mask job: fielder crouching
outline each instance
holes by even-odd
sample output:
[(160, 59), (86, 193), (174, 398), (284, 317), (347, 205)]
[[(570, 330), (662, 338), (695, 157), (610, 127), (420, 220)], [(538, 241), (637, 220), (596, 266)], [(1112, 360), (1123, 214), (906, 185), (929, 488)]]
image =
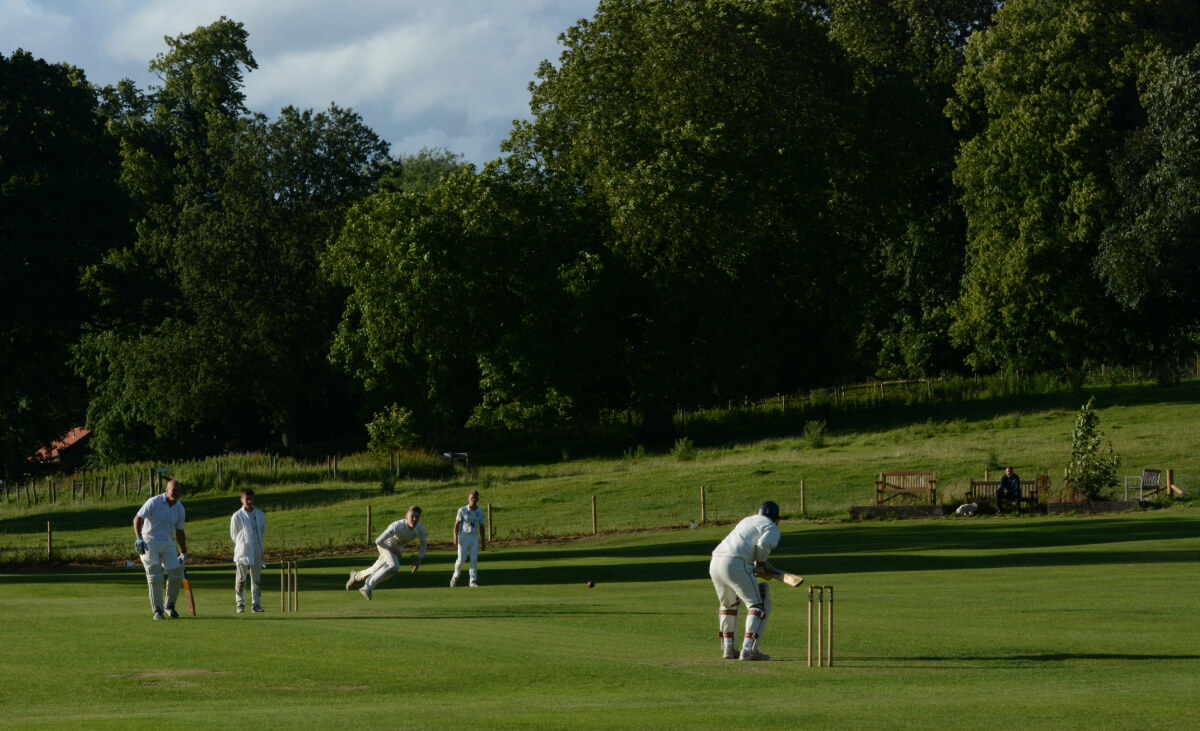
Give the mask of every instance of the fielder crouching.
[[(779, 520), (779, 507), (775, 502), (767, 501), (760, 506), (756, 515), (743, 519), (714, 550), (710, 564), (710, 574), (719, 599), (719, 630), (724, 659), (768, 660), (769, 656), (759, 651), (759, 645), (770, 610), (770, 598), (766, 583), (757, 583), (754, 571), (756, 563), (765, 563), (780, 539)], [(742, 647), (740, 653), (736, 651), (735, 636), (740, 603), (745, 603), (748, 610)]]
[[(146, 572), (150, 601), (154, 611), (154, 620), (179, 618), (174, 606), (182, 586), (187, 549), (185, 533), (185, 511), (180, 499), (182, 488), (178, 481), (170, 479), (163, 493), (147, 500), (139, 510), (132, 522), (136, 536), (135, 545)], [(166, 595), (164, 604), (164, 573), (166, 577)], [(179, 554), (175, 554), (177, 541)]]

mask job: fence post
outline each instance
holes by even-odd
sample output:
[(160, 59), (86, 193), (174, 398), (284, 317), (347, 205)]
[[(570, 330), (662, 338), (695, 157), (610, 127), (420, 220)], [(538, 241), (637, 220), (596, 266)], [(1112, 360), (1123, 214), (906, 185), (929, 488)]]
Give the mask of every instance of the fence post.
[(700, 487), (701, 509), (701, 524), (703, 525), (707, 524), (706, 501), (706, 495), (705, 488), (702, 484)]
[(592, 532), (594, 536), (597, 532), (597, 519), (596, 496), (592, 494), (591, 498), (592, 508)]
[(1169, 500), (1174, 499), (1173, 486), (1173, 469), (1167, 468), (1169, 469), (1165, 469), (1166, 487)]
[(493, 533), (492, 507), (490, 501), (487, 505), (487, 520), (488, 538), (487, 538), (489, 545), (492, 541)]
[(806, 509), (806, 482), (802, 479), (800, 482), (800, 505), (802, 518), (807, 518)]

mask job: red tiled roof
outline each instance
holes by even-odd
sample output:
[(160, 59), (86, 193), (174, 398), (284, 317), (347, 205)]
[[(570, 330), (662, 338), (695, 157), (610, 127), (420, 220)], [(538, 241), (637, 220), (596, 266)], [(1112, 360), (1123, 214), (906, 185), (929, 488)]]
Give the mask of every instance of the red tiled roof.
[(60, 458), (62, 452), (90, 434), (91, 430), (81, 427), (77, 427), (72, 429), (66, 434), (58, 440), (54, 441), (50, 446), (39, 449), (32, 459), (41, 461)]

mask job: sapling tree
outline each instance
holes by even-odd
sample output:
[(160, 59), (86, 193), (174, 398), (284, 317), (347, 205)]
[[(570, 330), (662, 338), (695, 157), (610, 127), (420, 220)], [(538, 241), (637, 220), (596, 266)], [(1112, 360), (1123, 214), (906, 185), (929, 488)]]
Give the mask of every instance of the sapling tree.
[(1117, 471), (1121, 464), (1120, 456), (1115, 454), (1110, 440), (1106, 439), (1099, 425), (1099, 416), (1092, 408), (1095, 397), (1090, 397), (1088, 402), (1080, 408), (1072, 434), (1072, 451), (1066, 479), (1067, 490), (1069, 494), (1091, 501), (1099, 499), (1102, 491), (1117, 486)]

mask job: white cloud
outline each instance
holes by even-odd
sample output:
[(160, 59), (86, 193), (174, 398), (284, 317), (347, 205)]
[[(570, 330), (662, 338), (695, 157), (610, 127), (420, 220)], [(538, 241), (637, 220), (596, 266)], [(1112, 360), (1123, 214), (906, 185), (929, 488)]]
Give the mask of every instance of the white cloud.
[(333, 103), (355, 109), (374, 130), (393, 144), (393, 152), (414, 152), (422, 146), (443, 146), (479, 164), (498, 155), (498, 145), (507, 135), (513, 119), (528, 117), (528, 85), (542, 59), (556, 60), (561, 50), (555, 39), (573, 22), (594, 12), (596, 0), (344, 0), (337, 3), (319, 0), (69, 0), (53, 3), (54, 13), (28, 0), (0, 0), (0, 52), (11, 53), (26, 38), (27, 50), (50, 61), (67, 61), (83, 68), (92, 82), (105, 84), (128, 76), (143, 86), (153, 81), (146, 70), (150, 60), (166, 50), (164, 36), (174, 37), (211, 23), (223, 15), (244, 24), (259, 68), (246, 76), (247, 105), (271, 116), (285, 105), (322, 109)]

